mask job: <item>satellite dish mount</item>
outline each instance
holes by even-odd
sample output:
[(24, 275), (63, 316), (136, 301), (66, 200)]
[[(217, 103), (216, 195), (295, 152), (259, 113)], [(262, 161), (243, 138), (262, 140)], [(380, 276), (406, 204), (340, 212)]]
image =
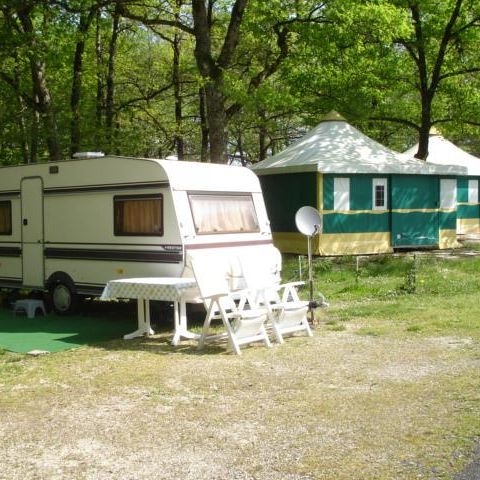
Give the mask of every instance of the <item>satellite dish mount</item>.
[(317, 307), (317, 302), (314, 301), (313, 296), (313, 279), (312, 256), (312, 240), (315, 235), (321, 234), (323, 226), (323, 220), (321, 215), (315, 207), (305, 206), (298, 210), (295, 216), (295, 222), (298, 230), (303, 234), (307, 236), (307, 249), (308, 259), (309, 281), (309, 308), (311, 315), (311, 323), (314, 323), (314, 314), (313, 310)]

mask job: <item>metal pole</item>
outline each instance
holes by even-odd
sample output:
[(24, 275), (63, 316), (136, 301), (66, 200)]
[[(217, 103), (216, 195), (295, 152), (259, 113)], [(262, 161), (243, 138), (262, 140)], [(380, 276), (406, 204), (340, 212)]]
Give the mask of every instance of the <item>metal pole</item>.
[(314, 310), (312, 306), (313, 298), (313, 274), (312, 269), (313, 271), (312, 264), (312, 248), (311, 244), (312, 238), (310, 235), (307, 238), (308, 257), (309, 279), (309, 289), (310, 297), (309, 295), (310, 314), (310, 318), (312, 325), (314, 322)]

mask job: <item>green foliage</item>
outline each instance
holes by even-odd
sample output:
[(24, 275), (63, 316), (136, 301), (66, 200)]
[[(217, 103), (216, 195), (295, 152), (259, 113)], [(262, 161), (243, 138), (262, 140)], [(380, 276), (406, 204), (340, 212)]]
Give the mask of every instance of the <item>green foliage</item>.
[[(336, 109), (366, 133), (400, 152), (418, 141), (414, 126), (419, 124), (421, 115), (418, 70), (409, 48), (416, 45), (414, 24), (409, 3), (403, 0), (329, 0), (321, 5), (303, 0), (251, 0), (246, 9), (234, 58), (224, 76), (229, 148), (231, 153), (239, 151), (254, 162), (261, 154), (278, 152), (315, 123), (329, 110)], [(78, 40), (85, 39), (79, 118), (82, 150), (109, 150), (106, 116), (106, 88), (115, 3), (107, 3), (94, 15), (86, 34), (79, 33), (80, 19), (97, 7), (93, 0), (78, 0), (66, 3), (35, 2), (28, 13), (34, 32), (25, 32), (11, 3), (0, 12), (0, 107), (0, 164), (19, 163), (35, 147), (40, 159), (48, 157), (46, 140), (49, 128), (42, 113), (36, 128), (31, 62), (44, 62), (45, 80), (51, 96), (61, 150), (64, 155), (69, 153), (72, 117), (71, 100), (74, 55)], [(191, 5), (169, 0), (146, 3), (128, 5), (135, 20), (121, 17), (117, 46), (113, 62), (114, 112), (113, 153), (148, 156), (167, 156), (175, 153), (175, 138), (183, 138), (186, 159), (200, 159), (200, 133), (199, 89), (204, 86), (194, 58), (195, 41), (187, 31), (192, 25)], [(432, 105), (432, 121), (439, 122), (443, 134), (473, 153), (480, 154), (479, 125), (479, 63), (476, 45), (480, 42), (479, 9), (475, 2), (464, 2), (445, 56), (441, 72), (442, 78)], [(454, 7), (454, 0), (443, 1), (419, 1), (427, 66), (434, 66), (445, 27)], [(228, 27), (233, 1), (214, 2), (214, 21), (211, 39), (214, 54), (218, 57)], [(173, 83), (173, 38), (179, 41), (179, 96), (175, 98)], [(186, 29), (175, 29), (171, 24), (179, 18)], [(181, 119), (175, 116), (176, 100), (181, 106)]]

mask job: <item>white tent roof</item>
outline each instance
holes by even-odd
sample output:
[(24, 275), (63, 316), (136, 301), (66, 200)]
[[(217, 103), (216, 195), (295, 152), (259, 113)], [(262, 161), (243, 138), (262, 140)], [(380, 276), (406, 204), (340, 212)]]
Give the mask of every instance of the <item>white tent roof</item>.
[(406, 155), (395, 152), (368, 137), (346, 122), (339, 114), (332, 112), (316, 127), (299, 140), (291, 145), (281, 152), (269, 158), (255, 164), (251, 167), (258, 175), (269, 174), (304, 172), (314, 172), (348, 174), (449, 174), (460, 175), (465, 173), (464, 169), (459, 166), (430, 164)]
[[(431, 132), (429, 140), (429, 154), (427, 158), (427, 163), (438, 164), (442, 165), (449, 164), (460, 165), (458, 166), (466, 167), (469, 175), (480, 175), (480, 159), (468, 153), (456, 146), (451, 142), (447, 140), (438, 133), (437, 132), (433, 133)], [(406, 155), (414, 156), (418, 149), (418, 143), (405, 152)]]

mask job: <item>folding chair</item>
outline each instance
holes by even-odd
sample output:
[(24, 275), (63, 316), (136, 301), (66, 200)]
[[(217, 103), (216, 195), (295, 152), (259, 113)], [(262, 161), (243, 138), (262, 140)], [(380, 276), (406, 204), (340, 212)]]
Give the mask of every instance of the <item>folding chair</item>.
[[(304, 284), (304, 282), (292, 282), (284, 284), (280, 284), (275, 278), (274, 273), (269, 271), (267, 266), (262, 263), (261, 259), (243, 256), (239, 258), (247, 289), (257, 292), (256, 304), (267, 307), (268, 313), (268, 319), (278, 343), (284, 343), (283, 335), (289, 334), (301, 331), (305, 331), (308, 336), (313, 336), (310, 326), (308, 322), (307, 313), (309, 309), (309, 302), (300, 300), (298, 294), (297, 287)], [(326, 303), (323, 298), (322, 302), (326, 307)]]
[[(261, 341), (268, 347), (272, 346), (265, 329), (268, 312), (266, 308), (257, 309), (251, 295), (245, 291), (230, 292), (225, 265), (219, 264), (218, 260), (202, 255), (191, 258), (192, 268), (207, 312), (199, 342), (198, 349), (203, 348), (206, 342), (227, 338), (229, 344), (234, 353), (241, 355), (240, 346)], [(219, 335), (209, 335), (210, 323), (216, 319), (221, 319), (227, 332)]]

